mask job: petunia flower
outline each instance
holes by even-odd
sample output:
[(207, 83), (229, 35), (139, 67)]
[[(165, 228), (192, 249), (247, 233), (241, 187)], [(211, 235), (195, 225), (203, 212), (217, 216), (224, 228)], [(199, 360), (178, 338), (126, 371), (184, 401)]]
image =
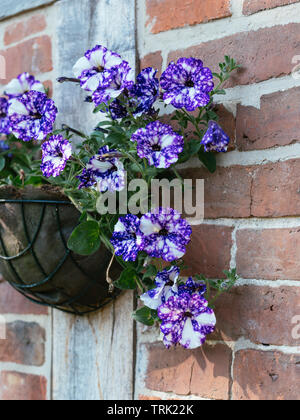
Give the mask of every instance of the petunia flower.
[[(79, 59), (72, 69), (75, 75), (80, 81), (82, 88), (88, 91), (94, 92), (98, 89), (102, 90), (102, 95), (104, 95), (103, 91), (107, 90), (112, 91), (114, 86), (120, 79), (129, 77), (129, 72), (130, 68), (127, 62), (122, 60), (121, 56), (114, 52), (110, 51), (106, 48), (100, 45), (96, 45), (92, 50), (88, 50), (83, 57)], [(133, 71), (131, 71), (132, 81), (133, 83)], [(119, 80), (117, 78), (119, 72)]]
[(166, 104), (172, 104), (174, 107), (179, 109), (184, 108), (188, 111), (193, 111), (198, 108), (206, 106), (210, 101), (210, 97), (209, 93), (213, 90), (214, 86), (213, 80), (213, 75), (210, 69), (203, 67), (203, 63), (201, 60), (193, 58), (182, 58), (177, 61), (176, 65), (173, 61), (162, 75), (160, 80), (162, 89), (165, 91), (163, 97)]
[(179, 154), (183, 152), (184, 146), (184, 141), (183, 137), (173, 131), (171, 127), (158, 121), (150, 122), (145, 128), (138, 129), (131, 137), (131, 141), (137, 142), (137, 150), (138, 156), (142, 159), (146, 157), (150, 165), (153, 165), (158, 168), (169, 168), (170, 166), (178, 161)]
[(164, 270), (158, 273), (155, 282), (155, 288), (143, 294), (140, 298), (144, 303), (148, 307), (154, 310), (158, 309), (162, 304), (166, 303), (168, 299), (178, 293), (178, 288), (177, 281), (179, 277), (180, 271), (178, 267), (174, 266), (168, 270)]
[(70, 158), (72, 154), (72, 147), (70, 143), (60, 135), (56, 135), (49, 138), (50, 139), (46, 142), (41, 145), (42, 150), (42, 160), (41, 169), (44, 176), (49, 177), (58, 177), (65, 168), (67, 162)]
[(100, 192), (111, 191), (111, 192), (124, 190), (125, 186), (125, 172), (123, 163), (117, 158), (113, 157), (113, 153), (117, 150), (110, 149), (107, 145), (99, 149), (98, 154), (92, 157), (86, 167), (86, 168), (78, 178), (80, 179), (81, 183), (79, 188), (88, 188), (92, 186), (96, 186)]
[(208, 307), (208, 301), (199, 294), (191, 294), (187, 293), (176, 296), (171, 296), (166, 303), (161, 306), (158, 310), (158, 317), (162, 320), (161, 331), (164, 337), (163, 340), (166, 347), (169, 348), (172, 346), (180, 345), (188, 349), (194, 349), (200, 347), (205, 343), (207, 336), (214, 331), (216, 323), (216, 318), (213, 310)]
[(130, 91), (130, 96), (134, 98), (136, 108), (133, 115), (140, 116), (144, 113), (148, 113), (159, 96), (159, 81), (157, 77), (156, 78), (157, 71), (151, 67), (142, 70), (140, 74), (137, 77), (137, 81)]
[(32, 90), (37, 91), (42, 93), (46, 93), (44, 85), (40, 82), (35, 79), (35, 77), (26, 72), (21, 74), (16, 78), (14, 79), (6, 86), (5, 90), (5, 94), (10, 98), (19, 97), (28, 92)]
[(8, 115), (8, 112), (9, 102), (6, 98), (2, 97), (0, 99), (0, 133), (6, 135), (10, 134), (11, 132), (11, 126), (10, 119)]
[(137, 235), (139, 232), (140, 221), (138, 217), (129, 213), (127, 216), (121, 217), (115, 227), (111, 242), (116, 251), (116, 255), (122, 257), (124, 261), (136, 261), (139, 251), (143, 248), (143, 241), (137, 242)]
[(191, 227), (186, 220), (182, 219), (180, 215), (176, 210), (170, 208), (166, 209), (160, 208), (150, 213), (148, 213), (141, 218), (140, 229), (142, 235), (138, 235), (138, 241), (141, 240), (145, 241), (143, 249), (149, 255), (154, 258), (161, 258), (169, 262), (182, 258), (186, 251), (186, 245), (190, 242), (192, 231)]
[(228, 136), (218, 124), (214, 121), (210, 121), (209, 124), (208, 129), (203, 138), (201, 144), (204, 146), (205, 152), (210, 152), (214, 151), (219, 152), (227, 152), (228, 146), (230, 142), (230, 138)]
[(129, 90), (133, 86), (134, 82), (134, 75), (133, 71), (127, 62), (123, 61), (121, 64), (110, 71), (111, 77), (109, 81), (102, 86), (100, 86), (93, 92), (92, 97), (95, 104), (97, 106), (103, 103), (107, 104), (110, 101), (120, 96), (124, 90)]
[(26, 93), (20, 97), (12, 99), (9, 106), (8, 111), (13, 134), (18, 138), (24, 141), (37, 140), (44, 140), (53, 128), (57, 113), (58, 112), (53, 100), (49, 99), (44, 93), (33, 91)]
[(203, 282), (195, 282), (191, 276), (186, 282), (187, 283), (179, 285), (178, 290), (178, 295), (188, 293), (192, 295), (192, 294), (197, 293), (201, 295), (203, 295), (206, 293), (207, 289), (206, 284)]

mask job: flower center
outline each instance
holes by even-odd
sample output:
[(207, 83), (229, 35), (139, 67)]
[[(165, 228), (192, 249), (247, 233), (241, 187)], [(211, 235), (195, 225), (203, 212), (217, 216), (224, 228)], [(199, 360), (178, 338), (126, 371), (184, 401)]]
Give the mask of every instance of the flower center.
[(166, 284), (166, 286), (174, 286), (174, 282), (171, 280), (169, 280)]
[(7, 114), (5, 112), (1, 112), (3, 113), (0, 113), (0, 118), (6, 118)]
[(118, 169), (114, 164), (111, 169), (112, 172), (117, 172), (118, 170)]
[(168, 236), (169, 233), (167, 229), (165, 228), (161, 229), (161, 231), (159, 232), (159, 236), (163, 236), (164, 237)]
[(191, 312), (187, 311), (188, 312), (185, 312), (184, 316), (188, 318), (193, 318), (193, 316)]
[(188, 80), (185, 84), (186, 87), (193, 88), (195, 85), (193, 81), (192, 80)]
[(103, 66), (98, 66), (96, 69), (97, 72), (99, 73), (103, 73), (105, 69)]
[(42, 119), (42, 115), (39, 113), (35, 113), (37, 114), (33, 115), (34, 120), (35, 119), (40, 119), (38, 120)]
[(161, 146), (157, 144), (156, 144), (152, 146), (152, 150), (155, 152), (160, 152), (161, 150)]

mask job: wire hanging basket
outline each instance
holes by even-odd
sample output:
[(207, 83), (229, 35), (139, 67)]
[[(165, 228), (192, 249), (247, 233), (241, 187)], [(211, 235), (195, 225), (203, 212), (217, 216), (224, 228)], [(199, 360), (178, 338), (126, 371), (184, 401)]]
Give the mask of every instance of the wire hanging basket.
[[(118, 292), (110, 293), (105, 274), (111, 255), (103, 246), (95, 255), (84, 257), (73, 253), (67, 246), (68, 237), (77, 225), (80, 215), (71, 202), (62, 199), (61, 195), (48, 190), (37, 193), (36, 189), (29, 189), (20, 197), (10, 197), (16, 195), (16, 191), (10, 188), (9, 192), (10, 198), (0, 198), (0, 269), (5, 279), (18, 291), (31, 301), (41, 305), (52, 307), (68, 313), (82, 315), (97, 311), (113, 301), (117, 297)], [(117, 278), (121, 271), (120, 265), (116, 264), (112, 268), (112, 277)], [(34, 194), (42, 197), (27, 198), (34, 190)], [(0, 196), (4, 196), (2, 190)]]

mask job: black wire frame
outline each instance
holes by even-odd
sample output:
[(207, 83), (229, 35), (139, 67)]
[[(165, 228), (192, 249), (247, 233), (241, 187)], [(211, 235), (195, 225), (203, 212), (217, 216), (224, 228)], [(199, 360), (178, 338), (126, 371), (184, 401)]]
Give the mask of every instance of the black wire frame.
[[(22, 219), (24, 230), (28, 244), (23, 251), (14, 256), (9, 256), (0, 229), (0, 243), (3, 249), (4, 255), (0, 255), (0, 259), (7, 262), (12, 273), (17, 281), (16, 283), (11, 281), (8, 282), (19, 292), (32, 302), (40, 305), (54, 308), (64, 312), (80, 316), (98, 311), (110, 303), (115, 300), (116, 296), (109, 297), (103, 303), (95, 305), (89, 304), (83, 304), (88, 310), (81, 310), (76, 307), (77, 300), (84, 296), (92, 286), (98, 283), (98, 280), (91, 277), (78, 263), (75, 259), (72, 251), (67, 247), (67, 243), (63, 235), (60, 217), (60, 207), (65, 206), (74, 205), (68, 201), (31, 200), (22, 200), (0, 199), (0, 204), (19, 204), (21, 207)], [(54, 270), (49, 274), (46, 273), (34, 250), (34, 246), (42, 227), (47, 206), (55, 206), (57, 228), (60, 234), (60, 238), (63, 244), (65, 251), (64, 255), (59, 262)], [(41, 293), (37, 296), (33, 289), (49, 283), (63, 266), (67, 259), (69, 258), (79, 271), (83, 274), (87, 281), (80, 293), (73, 297), (71, 297), (60, 289), (59, 292), (66, 297), (65, 301), (58, 305), (52, 304), (47, 302), (41, 297)], [(13, 265), (13, 261), (21, 257), (30, 252), (37, 266), (44, 278), (40, 281), (33, 284), (25, 284)], [(26, 204), (38, 204), (42, 207), (37, 229), (31, 239), (29, 234), (25, 214), (25, 208)]]

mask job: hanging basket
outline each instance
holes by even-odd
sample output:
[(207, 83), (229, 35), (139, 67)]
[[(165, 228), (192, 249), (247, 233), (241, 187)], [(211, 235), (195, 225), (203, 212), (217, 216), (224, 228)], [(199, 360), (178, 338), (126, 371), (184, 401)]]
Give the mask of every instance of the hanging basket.
[[(58, 189), (47, 186), (39, 189), (30, 187), (20, 190), (10, 187), (0, 187), (0, 271), (4, 278), (17, 290), (32, 301), (42, 305), (49, 306), (70, 313), (81, 315), (99, 310), (116, 298), (119, 292), (109, 293), (106, 277), (106, 271), (111, 258), (111, 253), (103, 246), (94, 254), (90, 256), (82, 256), (75, 254), (67, 248), (67, 242), (70, 235), (78, 223), (80, 214), (72, 204)], [(117, 279), (121, 272), (120, 266), (116, 262), (110, 270), (110, 274), (113, 279)]]

